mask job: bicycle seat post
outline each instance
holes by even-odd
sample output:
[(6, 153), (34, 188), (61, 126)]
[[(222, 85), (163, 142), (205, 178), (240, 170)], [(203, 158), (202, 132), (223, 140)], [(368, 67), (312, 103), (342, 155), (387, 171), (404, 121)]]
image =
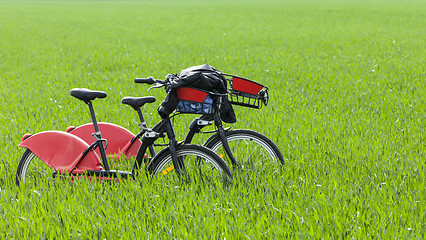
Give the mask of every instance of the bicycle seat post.
[(137, 111), (139, 118), (141, 122), (140, 123), (142, 128), (147, 128), (147, 125), (144, 119), (143, 114), (140, 108), (139, 108), (135, 111)]
[(87, 106), (88, 105), (90, 112), (92, 120), (94, 127), (95, 133), (99, 133), (99, 128), (97, 122), (97, 121), (94, 110), (93, 105), (91, 101), (86, 102)]
[(104, 146), (102, 142), (101, 132), (100, 132), (95, 114), (93, 106), (92, 101), (87, 101), (86, 104), (88, 105), (90, 112), (92, 120), (94, 127), (95, 132), (93, 134), (94, 137), (98, 143), (99, 150), (101, 155), (101, 157), (105, 170), (109, 171), (110, 170)]

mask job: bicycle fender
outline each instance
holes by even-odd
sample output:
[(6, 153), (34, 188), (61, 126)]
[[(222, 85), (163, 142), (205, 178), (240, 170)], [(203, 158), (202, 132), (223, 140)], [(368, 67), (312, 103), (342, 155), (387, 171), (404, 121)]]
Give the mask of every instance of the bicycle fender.
[(57, 131), (44, 131), (25, 138), (18, 146), (29, 149), (53, 170), (63, 172), (65, 168), (66, 172), (82, 173), (86, 170), (102, 170), (101, 162), (97, 154), (91, 149), (85, 157), (85, 158), (80, 161), (84, 151), (90, 146), (81, 139), (69, 133)]
[[(142, 142), (138, 138), (132, 145), (131, 140), (136, 136), (128, 130), (118, 125), (110, 123), (103, 122), (99, 122), (98, 125), (100, 131), (103, 138), (107, 140), (108, 145), (105, 150), (108, 158), (112, 159), (116, 161), (120, 159), (120, 156), (135, 157)], [(95, 140), (92, 134), (94, 132), (94, 128), (93, 123), (89, 123), (75, 128), (69, 127), (66, 131), (82, 139), (89, 144), (93, 143)], [(99, 151), (100, 150), (96, 149), (96, 153), (100, 155)]]

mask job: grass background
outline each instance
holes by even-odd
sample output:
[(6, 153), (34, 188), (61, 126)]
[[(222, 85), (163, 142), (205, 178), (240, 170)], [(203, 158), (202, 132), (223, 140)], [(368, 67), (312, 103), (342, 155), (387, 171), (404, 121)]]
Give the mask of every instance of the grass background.
[[(426, 3), (420, 0), (398, 1), (315, 0), (293, 1), (253, 1), (0, 1), (0, 198), (0, 237), (7, 238), (153, 238), (203, 239), (322, 238), (425, 238), (425, 157), (424, 133), (425, 120)], [(209, 64), (224, 72), (239, 75), (268, 85), (272, 97), (269, 106), (259, 111), (236, 106), (238, 121), (233, 128), (250, 128), (264, 133), (277, 143), (287, 162), (282, 170), (273, 169), (268, 173), (235, 173), (235, 184), (230, 188), (205, 188), (201, 185), (173, 186), (141, 178), (125, 184), (108, 185), (82, 181), (70, 186), (65, 184), (45, 189), (20, 189), (14, 186), (14, 175), (23, 150), (17, 147), (23, 134), (55, 129), (64, 130), (70, 125), (77, 126), (90, 121), (86, 106), (69, 96), (69, 90), (77, 86), (106, 91), (109, 98), (94, 102), (98, 120), (116, 123), (136, 133), (137, 117), (131, 109), (120, 104), (120, 99), (125, 96), (154, 95), (161, 101), (166, 95), (161, 90), (146, 92), (147, 87), (133, 84), (133, 78), (151, 76), (162, 78), (168, 73), (176, 73), (187, 67), (205, 63)], [(192, 117), (187, 116), (174, 123), (181, 139)], [(155, 103), (144, 108), (149, 124), (158, 121)]]

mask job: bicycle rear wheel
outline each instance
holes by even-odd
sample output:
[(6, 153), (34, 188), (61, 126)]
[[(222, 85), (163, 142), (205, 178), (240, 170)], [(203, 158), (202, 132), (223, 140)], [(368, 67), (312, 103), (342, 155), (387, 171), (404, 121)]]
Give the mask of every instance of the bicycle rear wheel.
[(174, 169), (171, 153), (169, 148), (165, 148), (156, 155), (148, 165), (147, 169), (150, 174), (154, 176), (160, 177), (163, 179), (172, 179), (174, 180), (181, 179), (183, 175), (185, 179), (191, 181), (210, 182), (210, 183), (219, 181), (222, 182), (228, 182), (232, 180), (232, 175), (227, 165), (219, 156), (209, 149), (201, 146), (189, 144), (179, 145), (176, 148), (177, 157), (183, 161), (186, 169), (178, 175)]
[[(242, 168), (247, 168), (259, 170), (268, 168), (273, 169), (279, 166), (281, 167), (285, 162), (283, 157), (280, 151), (274, 142), (264, 135), (255, 131), (245, 129), (227, 130), (226, 135), (229, 146), (235, 158)], [(215, 134), (208, 139), (203, 145), (214, 151), (221, 157), (225, 159), (227, 163), (232, 163), (225, 151), (222, 143), (218, 134)]]
[(27, 149), (22, 156), (18, 165), (16, 176), (16, 183), (18, 186), (23, 184), (27, 186), (36, 186), (42, 184), (45, 182), (53, 182), (56, 175), (54, 171), (40, 159), (29, 149)]

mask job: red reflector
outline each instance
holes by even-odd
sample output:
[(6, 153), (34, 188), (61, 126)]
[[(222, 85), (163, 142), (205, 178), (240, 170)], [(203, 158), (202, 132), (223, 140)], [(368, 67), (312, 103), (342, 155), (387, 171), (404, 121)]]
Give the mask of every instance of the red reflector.
[(180, 87), (176, 89), (177, 93), (178, 99), (183, 100), (191, 101), (196, 102), (203, 102), (207, 96), (207, 93), (202, 91), (190, 88), (184, 87)]
[(21, 142), (30, 137), (31, 136), (33, 136), (31, 134), (27, 133), (28, 134), (23, 135)]
[(75, 127), (74, 126), (70, 126), (66, 129), (66, 133), (67, 131), (68, 133), (75, 129)]

